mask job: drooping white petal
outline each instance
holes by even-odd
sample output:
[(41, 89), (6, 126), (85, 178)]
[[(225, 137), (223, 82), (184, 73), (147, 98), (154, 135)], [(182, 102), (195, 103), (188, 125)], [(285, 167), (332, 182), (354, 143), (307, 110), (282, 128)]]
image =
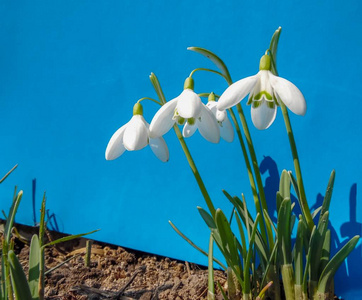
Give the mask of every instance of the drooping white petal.
[(256, 74), (256, 75), (248, 77), (247, 77), (236, 82), (228, 87), (224, 92), (219, 99), (217, 106), (218, 110), (224, 110), (229, 108), (235, 105), (241, 101), (254, 87), (256, 83), (258, 78), (258, 74)]
[(221, 111), (217, 109), (217, 102), (213, 101), (209, 101), (206, 105), (212, 112), (218, 121), (220, 122), (224, 121), (227, 116), (227, 112), (224, 110)]
[(234, 130), (232, 125), (229, 119), (229, 118), (226, 117), (220, 126), (220, 132), (221, 138), (222, 138), (227, 142), (232, 142), (234, 138)]
[(270, 82), (276, 93), (279, 97), (282, 102), (294, 113), (298, 115), (305, 115), (306, 111), (306, 103), (303, 95), (300, 91), (294, 84), (287, 80), (283, 78), (274, 75), (270, 72), (269, 76)]
[(147, 127), (146, 122), (143, 117), (144, 116), (138, 115), (134, 115), (129, 122), (124, 132), (123, 140), (123, 144), (125, 148), (129, 151), (139, 150), (147, 146), (148, 143), (149, 131)]
[(169, 159), (169, 151), (166, 143), (162, 136), (158, 138), (152, 139), (151, 137), (149, 140), (149, 144), (151, 148), (151, 149), (158, 159), (159, 159), (163, 162), (167, 162)]
[(197, 124), (200, 134), (207, 140), (213, 143), (218, 143), (220, 140), (220, 131), (219, 126), (216, 119), (214, 115), (209, 108), (208, 108), (203, 104), (202, 103), (202, 108), (200, 116), (200, 120), (197, 120)]
[(180, 95), (178, 98), (177, 106), (176, 109), (178, 113), (181, 117), (186, 119), (191, 118), (195, 118), (199, 117), (201, 109), (202, 103), (200, 98), (193, 90), (189, 89), (185, 89)]
[(126, 150), (123, 144), (123, 138), (124, 132), (128, 124), (127, 122), (126, 124), (119, 128), (112, 136), (108, 144), (106, 149), (105, 156), (106, 160), (113, 160), (117, 158), (122, 155), (125, 151)]
[(173, 120), (174, 113), (177, 103), (178, 98), (176, 98), (164, 104), (160, 109), (159, 109), (155, 115), (152, 120), (149, 128), (150, 132), (150, 137), (153, 138), (157, 138), (163, 135), (169, 131), (171, 129), (175, 122), (174, 118)]
[(192, 136), (195, 132), (196, 131), (198, 126), (197, 127), (196, 123), (192, 125), (190, 125), (187, 121), (185, 125), (184, 124), (182, 135), (187, 138), (188, 137)]
[(269, 108), (264, 101), (261, 105), (256, 108), (251, 107), (251, 115), (253, 123), (255, 127), (261, 130), (266, 129), (272, 124), (275, 119), (277, 110), (276, 105), (274, 105), (274, 108)]

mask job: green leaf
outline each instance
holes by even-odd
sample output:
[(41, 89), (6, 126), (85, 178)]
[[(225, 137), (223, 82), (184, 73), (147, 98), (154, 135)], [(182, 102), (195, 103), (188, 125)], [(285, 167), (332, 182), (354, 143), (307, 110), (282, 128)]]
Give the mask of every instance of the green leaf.
[[(244, 208), (242, 201), (237, 197), (233, 197), (228, 194), (224, 189), (223, 192), (228, 199), (234, 206), (237, 210), (239, 215), (243, 222), (246, 228), (247, 224), (249, 224), (249, 229), (247, 230), (252, 230), (253, 226), (254, 226), (254, 222), (251, 216), (250, 212), (248, 212), (248, 219), (245, 218), (244, 211), (243, 206)], [(259, 231), (257, 231), (256, 236), (257, 234), (255, 242), (257, 250), (261, 259), (261, 263), (263, 267), (265, 267), (268, 260), (268, 255), (269, 251), (267, 246), (264, 241)]]
[(290, 188), (291, 182), (290, 177), (287, 171), (285, 170), (283, 170), (280, 178), (279, 187), (279, 192), (283, 199), (288, 198), (290, 198)]
[(0, 183), (2, 183), (13, 171), (17, 168), (18, 164), (16, 164), (13, 168), (4, 175), (2, 179), (0, 179)]
[(277, 68), (277, 49), (281, 32), (281, 27), (279, 27), (275, 32), (272, 37), (269, 48), (272, 59), (271, 70), (274, 75), (278, 75)]
[(323, 271), (320, 277), (318, 285), (318, 292), (322, 293), (326, 293), (329, 287), (329, 285), (331, 280), (334, 276), (339, 267), (345, 260), (355, 247), (358, 242), (360, 237), (358, 235), (356, 236), (355, 236), (349, 241), (346, 244), (340, 251), (338, 251), (336, 255), (332, 258)]
[(214, 276), (213, 259), (213, 237), (211, 233), (210, 235), (209, 247), (208, 258), (208, 300), (214, 300), (215, 298)]
[(232, 82), (230, 74), (225, 64), (217, 55), (210, 51), (206, 49), (198, 47), (188, 47), (187, 49), (198, 53), (203, 55), (208, 58), (218, 67), (221, 72), (225, 77), (229, 84), (232, 84)]
[(158, 96), (158, 97), (162, 104), (165, 104), (167, 102), (161, 87), (159, 82), (158, 79), (154, 73), (151, 73), (149, 77), (152, 84)]
[(39, 297), (38, 288), (40, 271), (39, 266), (40, 268), (40, 245), (38, 236), (35, 234), (32, 238), (30, 246), (29, 261), (29, 274), (28, 279), (30, 291), (33, 298), (37, 298)]
[[(307, 279), (308, 271), (310, 268), (312, 251), (312, 247), (309, 247), (307, 256), (306, 263), (304, 271), (303, 279), (302, 290), (306, 295), (307, 292)], [(311, 233), (310, 241), (309, 245), (310, 244), (314, 243), (314, 240), (316, 235), (317, 229), (315, 225)], [(307, 228), (305, 223), (305, 228)]]
[(251, 262), (252, 255), (254, 242), (255, 242), (255, 238), (257, 229), (257, 227), (260, 221), (261, 215), (258, 213), (255, 220), (255, 224), (252, 231), (249, 243), (248, 253), (247, 254), (246, 263), (244, 267), (244, 289), (243, 293), (245, 294), (249, 294), (250, 292), (250, 276), (249, 269)]
[(282, 263), (286, 265), (292, 263), (291, 254), (291, 239), (290, 235), (291, 219), (291, 201), (288, 197), (282, 201), (278, 214), (277, 229), (277, 237), (279, 242), (279, 246), (281, 251), (283, 260)]
[(233, 262), (233, 266), (234, 265), (240, 266), (240, 262), (236, 244), (234, 240), (234, 235), (230, 227), (228, 220), (224, 214), (221, 209), (217, 209), (215, 215), (215, 221), (221, 240), (223, 249), (230, 255), (229, 259)]
[(49, 243), (42, 246), (42, 248), (43, 248), (60, 243), (75, 239), (80, 237), (94, 233), (99, 231), (101, 229), (99, 229), (86, 233), (82, 233), (80, 234), (67, 236), (53, 241)]
[(328, 263), (330, 259), (331, 240), (331, 231), (329, 230), (328, 229), (325, 235), (324, 242), (322, 248), (320, 262), (319, 269), (319, 273), (320, 275)]
[(10, 270), (11, 277), (16, 300), (32, 300), (32, 297), (26, 277), (21, 265), (15, 254), (11, 249), (8, 254), (8, 255)]
[(239, 231), (242, 245), (242, 249), (241, 253), (243, 258), (244, 264), (245, 266), (245, 262), (247, 254), (246, 249), (246, 241), (244, 231), (242, 226), (241, 221), (239, 217), (237, 212), (235, 210), (235, 216), (236, 218)]
[(329, 181), (327, 187), (321, 210), (319, 223), (321, 221), (321, 217), (323, 216), (325, 212), (329, 210), (333, 189), (335, 178), (335, 171), (334, 169), (331, 173)]
[(317, 227), (314, 238), (310, 241), (311, 254), (310, 275), (310, 280), (314, 281), (318, 281), (320, 275), (319, 270), (319, 266), (321, 261), (322, 249), (328, 227), (329, 212), (327, 210), (321, 218), (321, 220)]
[[(183, 234), (170, 220), (169, 222), (170, 224), (175, 231), (185, 240), (193, 247), (197, 250), (199, 251), (206, 256), (208, 256), (208, 253), (199, 247)], [(224, 264), (223, 264), (218, 260), (215, 258), (214, 257), (214, 261), (218, 264), (226, 271), (227, 268), (226, 268)]]
[(220, 283), (218, 281), (217, 283), (218, 287), (222, 295), (223, 299), (224, 300), (230, 300), (227, 296)]
[(8, 219), (6, 221), (4, 232), (6, 243), (9, 244), (11, 236), (11, 232), (15, 218), (16, 213), (20, 203), (23, 193), (23, 191), (19, 191), (19, 192), (15, 198), (14, 196), (14, 200), (11, 207), (8, 215)]
[(295, 280), (297, 285), (302, 285), (303, 279), (303, 239), (305, 226), (301, 220), (298, 223), (296, 240), (295, 247), (295, 256), (294, 260), (295, 270)]
[(40, 247), (43, 246), (44, 242), (44, 235), (46, 227), (45, 221), (46, 207), (46, 194), (44, 193), (41, 206), (41, 213), (39, 227), (39, 243)]

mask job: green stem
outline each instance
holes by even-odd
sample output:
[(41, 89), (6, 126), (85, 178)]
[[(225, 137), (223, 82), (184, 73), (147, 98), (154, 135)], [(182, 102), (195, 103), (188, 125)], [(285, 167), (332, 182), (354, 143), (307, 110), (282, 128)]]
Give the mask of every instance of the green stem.
[(194, 69), (190, 74), (189, 77), (192, 77), (195, 72), (198, 71), (207, 71), (213, 73), (214, 73), (221, 76), (225, 79), (227, 80), (227, 79), (224, 74), (221, 73), (217, 71), (211, 69), (205, 68), (196, 68), (198, 69)]
[[(241, 131), (234, 112), (230, 107), (229, 112), (232, 120), (234, 124), (239, 141), (243, 154), (247, 170), (249, 180), (252, 191), (254, 201), (257, 211), (261, 216), (262, 214), (258, 196), (254, 178), (251, 167), (245, 144), (241, 134)], [(261, 233), (264, 238), (264, 239), (266, 243), (266, 233), (265, 228), (264, 226), (260, 226), (261, 230)]]
[(209, 246), (208, 261), (208, 294), (207, 299), (210, 300), (215, 300), (215, 296), (214, 277), (213, 258), (213, 246), (214, 240), (212, 234), (210, 234)]
[(214, 218), (215, 214), (215, 209), (213, 204), (204, 184), (193, 159), (185, 141), (180, 130), (177, 125), (176, 123), (173, 128), (181, 145), (186, 157), (190, 167), (199, 186), (199, 188), (203, 196), (211, 214)]
[(149, 97), (142, 97), (144, 98), (140, 98), (137, 102), (138, 103), (142, 102), (144, 100), (149, 100), (161, 106), (162, 106), (162, 103), (161, 102)]
[(301, 170), (295, 141), (294, 136), (291, 125), (287, 109), (284, 103), (280, 102), (280, 106), (282, 111), (285, 124), (289, 140), (293, 158), (294, 166), (296, 173), (297, 180), (299, 191), (299, 196), (301, 207), (307, 223), (309, 227), (310, 232), (313, 230), (314, 224), (313, 220), (307, 201), (303, 182)]
[(44, 255), (45, 250), (44, 246), (40, 248), (39, 267), (39, 281), (38, 286), (39, 300), (44, 300), (44, 288), (45, 274), (45, 253)]
[(284, 264), (286, 265), (282, 265), (282, 275), (283, 285), (285, 293), (286, 300), (294, 300), (295, 298), (294, 282), (293, 267), (291, 264)]
[[(260, 201), (259, 205), (261, 205), (262, 209), (262, 214), (264, 223), (266, 228), (269, 247), (271, 250), (274, 245), (273, 235), (271, 225), (268, 221), (264, 214), (264, 210), (268, 211), (264, 190), (262, 179), (260, 173), (258, 162), (256, 156), (255, 151), (248, 126), (240, 103), (236, 105), (237, 109), (242, 125), (248, 146), (252, 163), (259, 192)], [(263, 225), (259, 226), (263, 228)]]

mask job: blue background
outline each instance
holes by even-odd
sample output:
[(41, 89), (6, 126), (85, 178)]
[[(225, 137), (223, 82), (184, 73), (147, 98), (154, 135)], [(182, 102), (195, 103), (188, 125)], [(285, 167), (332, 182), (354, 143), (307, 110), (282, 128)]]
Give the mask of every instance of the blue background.
[[(258, 72), (259, 59), (267, 48), (273, 32), (279, 25), (283, 28), (278, 51), (278, 74), (296, 84), (305, 96), (308, 105), (306, 117), (291, 115), (309, 202), (313, 206), (324, 194), (330, 172), (334, 168), (337, 174), (330, 212), (336, 245), (343, 245), (350, 236), (361, 233), (361, 197), (357, 189), (361, 184), (361, 94), (362, 44), (361, 1), (179, 1), (1, 1), (0, 6), (0, 146), (1, 152), (0, 169), (4, 173), (18, 162), (20, 167), (0, 186), (1, 208), (7, 211), (10, 205), (14, 184), (25, 191), (17, 221), (28, 224), (34, 224), (32, 199), (34, 190), (37, 218), (43, 191), (47, 192), (49, 214), (55, 214), (60, 230), (69, 233), (79, 233), (101, 228), (92, 238), (136, 249), (205, 264), (207, 260), (179, 237), (168, 224), (169, 219), (202, 248), (207, 249), (209, 234), (196, 209), (198, 205), (206, 207), (178, 142), (172, 131), (165, 136), (170, 152), (170, 160), (166, 165), (157, 160), (149, 148), (134, 152), (128, 152), (114, 162), (104, 160), (105, 149), (112, 134), (131, 118), (133, 103), (143, 96), (156, 97), (148, 78), (151, 71), (158, 76), (168, 101), (181, 93), (184, 80), (195, 67), (214, 67), (206, 58), (185, 49), (189, 46), (200, 46), (211, 50), (225, 60), (234, 81)], [(220, 191), (225, 188), (231, 194), (239, 195), (243, 192), (252, 208), (252, 199), (247, 176), (238, 143), (213, 145), (203, 140), (197, 133), (187, 141), (215, 205), (230, 213), (231, 207)], [(294, 169), (282, 117), (279, 111), (275, 122), (267, 131), (259, 131), (250, 125), (259, 161), (268, 166), (263, 177), (272, 196), (281, 169)], [(336, 292), (348, 299), (356, 299), (359, 287), (357, 283), (362, 274), (361, 242), (337, 275)], [(220, 95), (227, 84), (215, 75), (198, 72), (194, 75), (196, 92), (214, 91)], [(145, 118), (150, 122), (158, 106), (144, 102)], [(250, 122), (250, 113), (244, 102), (243, 107)]]

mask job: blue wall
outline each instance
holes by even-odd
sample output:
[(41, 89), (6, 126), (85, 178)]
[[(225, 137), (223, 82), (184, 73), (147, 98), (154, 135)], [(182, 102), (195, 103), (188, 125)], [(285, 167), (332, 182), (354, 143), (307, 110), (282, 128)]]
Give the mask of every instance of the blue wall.
[[(18, 162), (20, 168), (0, 187), (1, 208), (7, 210), (10, 205), (14, 184), (25, 191), (18, 218), (19, 223), (33, 224), (32, 190), (35, 181), (35, 194), (38, 211), (43, 192), (47, 192), (49, 212), (55, 214), (60, 230), (71, 234), (102, 228), (93, 238), (141, 250), (205, 264), (206, 260), (178, 236), (168, 224), (169, 218), (187, 235), (204, 249), (208, 246), (208, 231), (198, 214), (196, 206), (206, 207), (176, 138), (171, 131), (165, 137), (170, 150), (170, 161), (166, 164), (159, 162), (148, 148), (137, 152), (128, 152), (116, 161), (109, 162), (104, 159), (104, 152), (109, 139), (116, 130), (130, 119), (134, 102), (144, 96), (156, 97), (148, 78), (150, 72), (156, 73), (169, 100), (178, 95), (189, 72), (196, 67), (214, 67), (208, 60), (185, 49), (189, 46), (209, 48), (225, 60), (234, 80), (257, 73), (260, 57), (268, 47), (271, 35), (281, 25), (283, 29), (278, 52), (278, 68), (281, 76), (294, 82), (305, 95), (308, 107), (306, 117), (291, 116), (301, 161), (309, 203), (313, 206), (324, 194), (330, 172), (334, 168), (337, 174), (331, 209), (331, 218), (336, 244), (342, 244), (353, 235), (361, 233), (361, 197), (357, 190), (361, 186), (360, 166), (361, 133), (360, 116), (362, 97), (360, 92), (362, 62), (360, 55), (362, 44), (361, 1), (194, 1), (179, 1), (15, 1), (1, 1), (0, 6), (0, 142), (1, 152), (0, 169), (4, 173)], [(252, 197), (238, 143), (212, 145), (196, 134), (187, 141), (216, 206), (230, 213), (231, 207), (221, 193), (222, 188), (238, 196), (242, 191), (251, 205)], [(265, 132), (251, 127), (259, 162), (269, 155), (269, 170), (263, 176), (272, 192), (281, 169), (294, 169), (280, 110), (275, 123)], [(358, 277), (362, 276), (361, 242), (338, 274), (336, 282), (338, 294), (352, 300)], [(213, 75), (198, 73), (194, 76), (196, 92), (208, 92), (211, 88), (220, 95), (226, 87), (226, 83)], [(144, 105), (145, 117), (149, 122), (158, 108), (150, 102)], [(243, 103), (246, 116), (250, 119), (249, 108)]]

